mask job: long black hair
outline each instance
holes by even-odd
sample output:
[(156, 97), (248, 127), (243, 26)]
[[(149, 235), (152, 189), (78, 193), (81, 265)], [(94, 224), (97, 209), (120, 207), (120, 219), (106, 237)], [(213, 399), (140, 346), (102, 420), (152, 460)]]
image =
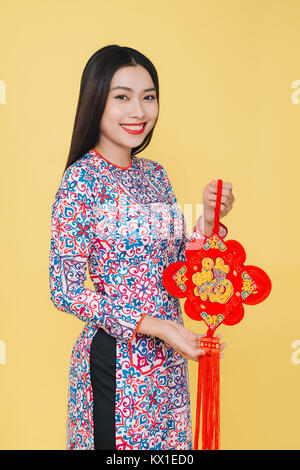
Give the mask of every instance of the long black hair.
[[(93, 54), (88, 61), (84, 69), (81, 80), (79, 96), (69, 153), (66, 165), (64, 171), (82, 156), (99, 143), (100, 137), (100, 123), (105, 107), (112, 79), (115, 72), (121, 67), (141, 65), (148, 71), (153, 81), (156, 91), (158, 103), (159, 103), (159, 82), (157, 72), (153, 64), (145, 55), (134, 49), (117, 45), (109, 45), (100, 49)], [(135, 155), (145, 149), (150, 144), (155, 125), (145, 138), (143, 142), (138, 147), (132, 148), (131, 155)]]

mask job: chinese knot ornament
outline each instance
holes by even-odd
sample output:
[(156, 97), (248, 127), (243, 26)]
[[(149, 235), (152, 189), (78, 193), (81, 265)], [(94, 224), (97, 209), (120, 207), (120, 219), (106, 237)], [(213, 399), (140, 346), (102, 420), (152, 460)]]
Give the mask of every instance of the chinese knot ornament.
[(222, 185), (222, 180), (218, 179), (218, 184), (213, 233), (210, 237), (205, 236), (201, 249), (192, 248), (193, 242), (190, 242), (185, 251), (186, 261), (178, 261), (171, 264), (163, 271), (162, 281), (167, 291), (175, 297), (186, 298), (184, 305), (184, 310), (187, 315), (194, 320), (203, 321), (207, 328), (206, 336), (202, 337), (200, 341), (200, 348), (205, 350), (205, 355), (199, 356), (198, 365), (198, 382), (194, 450), (198, 449), (200, 425), (200, 415), (202, 410), (202, 449), (219, 449), (220, 443), (220, 381), (219, 364), (220, 344), (219, 339), (214, 336), (215, 330), (222, 324), (230, 326), (235, 325), (243, 319), (244, 313), (244, 305), (252, 305), (260, 303), (267, 298), (271, 290), (271, 281), (267, 274), (257, 266), (245, 265), (246, 255), (244, 248), (240, 243), (234, 240), (223, 241), (227, 233), (227, 227), (225, 235), (221, 236), (219, 232), (219, 219)]

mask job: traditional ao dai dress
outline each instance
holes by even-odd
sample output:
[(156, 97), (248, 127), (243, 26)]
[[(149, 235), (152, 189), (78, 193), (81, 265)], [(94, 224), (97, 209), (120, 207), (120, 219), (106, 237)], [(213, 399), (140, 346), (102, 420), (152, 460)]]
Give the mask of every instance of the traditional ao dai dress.
[[(169, 319), (184, 325), (179, 300), (167, 292), (162, 283), (162, 273), (167, 266), (176, 261), (186, 260), (184, 253), (188, 243), (197, 239), (201, 245), (204, 237), (199, 227), (200, 217), (190, 238), (187, 233), (185, 219), (179, 207), (166, 171), (160, 163), (146, 158), (132, 156), (130, 166), (123, 168), (111, 163), (92, 148), (65, 171), (52, 207), (50, 262), (50, 282), (51, 300), (57, 309), (74, 315), (84, 322), (84, 326), (72, 350), (69, 377), (67, 431), (67, 449), (94, 450), (93, 407), (93, 396), (90, 373), (90, 355), (91, 343), (98, 329), (102, 328), (116, 339), (116, 365), (115, 432), (117, 450), (192, 450), (192, 433), (188, 361), (159, 338), (137, 333), (139, 325), (145, 315), (162, 319)], [(87, 265), (95, 290), (91, 290), (85, 287)], [(220, 233), (225, 230), (220, 223)]]

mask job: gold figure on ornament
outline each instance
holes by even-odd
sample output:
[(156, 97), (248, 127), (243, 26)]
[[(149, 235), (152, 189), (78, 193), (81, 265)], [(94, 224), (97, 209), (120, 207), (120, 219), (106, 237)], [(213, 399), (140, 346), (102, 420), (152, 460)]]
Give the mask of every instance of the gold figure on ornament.
[(222, 258), (218, 257), (215, 262), (211, 258), (207, 257), (202, 259), (202, 270), (197, 272), (192, 276), (192, 280), (196, 286), (194, 290), (194, 294), (200, 297), (202, 301), (206, 301), (208, 297), (211, 302), (226, 303), (233, 294), (234, 292), (233, 286), (230, 280), (226, 279), (226, 275), (229, 271), (229, 266), (225, 264)]

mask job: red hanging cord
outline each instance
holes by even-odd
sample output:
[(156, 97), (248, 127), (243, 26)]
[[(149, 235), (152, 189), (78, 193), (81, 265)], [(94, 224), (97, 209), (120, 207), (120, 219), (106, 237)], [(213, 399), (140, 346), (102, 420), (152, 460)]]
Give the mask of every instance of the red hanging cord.
[(217, 192), (216, 205), (215, 209), (214, 224), (213, 234), (218, 234), (219, 230), (219, 217), (221, 201), (222, 184), (222, 180), (220, 179), (218, 179)]
[[(201, 338), (200, 346), (205, 352), (205, 356), (199, 356), (198, 365), (198, 386), (197, 393), (196, 420), (194, 444), (194, 450), (198, 450), (198, 444), (199, 440), (201, 412), (202, 412), (202, 450), (218, 450), (220, 445), (220, 373), (219, 362), (220, 344), (218, 338), (213, 337), (214, 331), (208, 330), (207, 335)], [(221, 201), (222, 182), (219, 178), (218, 183), (216, 203), (213, 234), (218, 234), (219, 230), (219, 217)]]

